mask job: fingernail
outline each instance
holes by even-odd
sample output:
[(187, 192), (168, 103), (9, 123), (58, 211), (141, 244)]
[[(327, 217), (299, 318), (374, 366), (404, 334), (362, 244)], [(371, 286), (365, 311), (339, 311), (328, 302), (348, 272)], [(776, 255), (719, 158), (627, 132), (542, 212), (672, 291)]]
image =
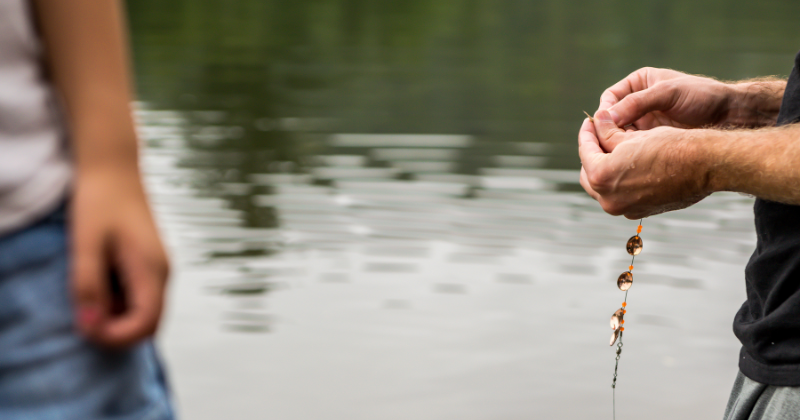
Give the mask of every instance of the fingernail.
[(595, 119), (602, 121), (609, 122), (613, 122), (613, 120), (608, 110), (602, 110), (600, 112), (599, 110), (595, 116)]
[(616, 125), (619, 125), (620, 119), (621, 121), (619, 114), (615, 111), (613, 109), (609, 109), (609, 113), (612, 119)]
[(99, 318), (99, 312), (96, 308), (92, 307), (82, 307), (78, 309), (77, 319), (80, 326), (84, 327), (90, 327), (94, 326), (97, 322)]

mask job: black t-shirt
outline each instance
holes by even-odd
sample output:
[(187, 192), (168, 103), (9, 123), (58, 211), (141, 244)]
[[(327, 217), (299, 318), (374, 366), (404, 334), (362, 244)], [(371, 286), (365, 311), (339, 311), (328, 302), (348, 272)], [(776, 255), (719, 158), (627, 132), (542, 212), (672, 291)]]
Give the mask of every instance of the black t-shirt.
[[(757, 246), (745, 269), (747, 299), (736, 315), (733, 326), (734, 332), (743, 345), (740, 355), (739, 368), (744, 375), (755, 381), (771, 385), (788, 386), (800, 386), (800, 207), (757, 199), (754, 206)], [(788, 80), (778, 118), (778, 126), (800, 121), (800, 53), (797, 54), (793, 70)], [(799, 184), (791, 188), (800, 188)]]

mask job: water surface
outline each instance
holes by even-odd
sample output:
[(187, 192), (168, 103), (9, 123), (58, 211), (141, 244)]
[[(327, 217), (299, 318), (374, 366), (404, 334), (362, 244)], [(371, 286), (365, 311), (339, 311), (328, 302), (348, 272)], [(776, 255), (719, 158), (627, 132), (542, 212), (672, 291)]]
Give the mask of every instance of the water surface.
[[(663, 66), (730, 79), (789, 73), (798, 44), (795, 34), (798, 4), (786, 2), (748, 2), (428, 1), (180, 1), (165, 3), (143, 0), (129, 4), (140, 99), (137, 115), (145, 147), (143, 159), (147, 182), (175, 264), (170, 306), (161, 340), (185, 419), (424, 419), (609, 418), (614, 349), (608, 347), (609, 318), (623, 300), (615, 279), (630, 263), (624, 247), (637, 222), (605, 215), (577, 184), (576, 133), (585, 109), (592, 112), (603, 89), (642, 65)], [(618, 418), (720, 417), (736, 371), (738, 344), (730, 329), (733, 316), (744, 298), (743, 267), (755, 243), (750, 197), (717, 193), (693, 208), (644, 220), (644, 250), (636, 260), (618, 386)]]

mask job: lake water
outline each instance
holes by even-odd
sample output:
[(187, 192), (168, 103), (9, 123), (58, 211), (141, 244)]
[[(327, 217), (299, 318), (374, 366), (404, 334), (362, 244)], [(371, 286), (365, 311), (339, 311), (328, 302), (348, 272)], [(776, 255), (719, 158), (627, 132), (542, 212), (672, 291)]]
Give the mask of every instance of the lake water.
[[(624, 298), (614, 283), (630, 262), (624, 247), (637, 222), (605, 215), (577, 184), (576, 134), (585, 110), (592, 112), (603, 89), (640, 66), (663, 66), (730, 79), (789, 73), (797, 48), (795, 20), (800, 4), (785, 2), (721, 2), (455, 1), (174, 1), (140, 0), (129, 5), (139, 91), (138, 111), (145, 176), (175, 267), (161, 343), (184, 419), (610, 419), (614, 348), (608, 347), (608, 320)], [(637, 257), (617, 387), (618, 419), (720, 418), (737, 369), (738, 343), (731, 331), (732, 318), (744, 298), (743, 268), (755, 243), (750, 197), (718, 193), (692, 208), (643, 220), (644, 251)]]

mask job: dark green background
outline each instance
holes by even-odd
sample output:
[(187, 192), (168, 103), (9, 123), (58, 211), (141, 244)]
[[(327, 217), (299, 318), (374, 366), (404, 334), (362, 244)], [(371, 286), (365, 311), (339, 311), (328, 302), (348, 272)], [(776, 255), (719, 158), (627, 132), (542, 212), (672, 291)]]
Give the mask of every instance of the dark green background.
[[(792, 1), (750, 1), (642, 0), (637, 1), (427, 0), (293, 0), (136, 0), (128, 3), (139, 98), (155, 109), (223, 111), (213, 123), (240, 127), (230, 139), (211, 145), (194, 142), (192, 147), (244, 152), (249, 159), (236, 160), (243, 174), (268, 171), (270, 161), (295, 161), (302, 172), (303, 157), (324, 151), (324, 134), (332, 132), (471, 134), (484, 145), (476, 155), (504, 142), (531, 141), (559, 145), (547, 167), (576, 169), (579, 165), (573, 146), (583, 110), (594, 111), (601, 91), (641, 66), (666, 67), (728, 79), (790, 73), (794, 54), (800, 47), (800, 3)], [(473, 174), (484, 162), (467, 158), (458, 171)], [(304, 123), (287, 128), (285, 118), (301, 118)], [(208, 120), (193, 121), (199, 128)]]

